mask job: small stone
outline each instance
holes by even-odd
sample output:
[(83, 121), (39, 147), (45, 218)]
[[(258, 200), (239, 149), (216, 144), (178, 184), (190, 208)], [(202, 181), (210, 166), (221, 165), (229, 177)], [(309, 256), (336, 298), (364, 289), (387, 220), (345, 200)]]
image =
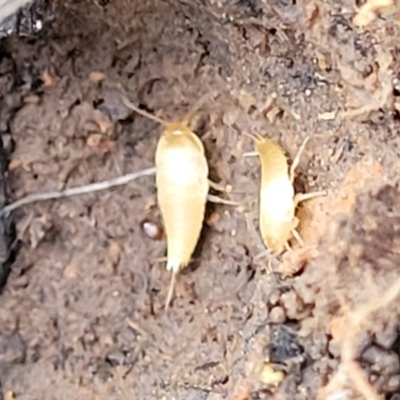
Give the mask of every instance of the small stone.
[(281, 294), (279, 290), (274, 290), (276, 291), (273, 291), (268, 300), (269, 304), (273, 306), (277, 305), (279, 301)]
[(341, 351), (340, 346), (338, 342), (334, 340), (331, 340), (328, 345), (328, 350), (331, 355), (336, 358), (341, 356)]
[(0, 363), (13, 364), (17, 364), (25, 362), (27, 349), (26, 344), (19, 333), (7, 334), (9, 333), (4, 333), (0, 338)]
[(390, 377), (388, 381), (384, 387), (385, 391), (390, 392), (398, 392), (400, 389), (400, 377), (399, 375), (395, 375), (395, 376)]
[(400, 368), (400, 364), (398, 355), (392, 352), (387, 351), (380, 348), (374, 345), (372, 345), (366, 349), (362, 355), (362, 359), (367, 362), (371, 364), (371, 370), (378, 372), (381, 374), (395, 374), (399, 372)]
[(77, 269), (76, 265), (72, 264), (70, 264), (65, 267), (63, 272), (63, 276), (68, 279), (73, 279), (77, 277)]
[(110, 363), (113, 366), (123, 365), (124, 364), (125, 356), (123, 352), (120, 349), (116, 348), (110, 351), (106, 357), (106, 361)]
[(395, 322), (389, 322), (388, 324), (383, 331), (377, 334), (376, 335), (375, 342), (379, 345), (387, 350), (389, 350), (393, 345), (397, 338), (397, 323)]
[(99, 71), (92, 71), (89, 75), (89, 80), (94, 83), (97, 83), (102, 81), (106, 79), (106, 75), (103, 73)]
[(119, 262), (122, 251), (122, 247), (121, 246), (118, 242), (114, 241), (111, 241), (107, 251), (107, 256), (109, 260), (112, 264), (114, 266), (116, 266)]
[(285, 322), (286, 318), (285, 310), (281, 307), (280, 306), (276, 306), (272, 308), (269, 315), (270, 322), (274, 323), (275, 324), (281, 324)]
[(314, 331), (307, 339), (305, 345), (307, 352), (313, 360), (321, 360), (326, 353), (328, 345), (328, 340), (327, 336), (324, 332), (318, 331)]
[(289, 319), (299, 319), (304, 316), (303, 315), (304, 306), (302, 301), (296, 293), (292, 290), (281, 295), (281, 301), (283, 306)]

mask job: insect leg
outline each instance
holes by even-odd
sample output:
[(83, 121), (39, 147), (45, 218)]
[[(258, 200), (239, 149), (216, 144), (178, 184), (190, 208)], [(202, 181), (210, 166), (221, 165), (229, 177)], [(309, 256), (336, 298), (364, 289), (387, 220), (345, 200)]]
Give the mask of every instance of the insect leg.
[(254, 134), (252, 133), (242, 132), (243, 135), (248, 137), (254, 141), (256, 143), (262, 140), (263, 140), (263, 138), (260, 134), (256, 133)]
[(209, 179), (208, 182), (210, 187), (215, 190), (220, 192), (224, 192), (226, 193), (228, 192), (227, 187), (224, 186), (214, 182)]
[(207, 196), (207, 200), (210, 202), (218, 204), (221, 204), (234, 206), (238, 206), (241, 204), (239, 203), (234, 201), (228, 200), (226, 200), (214, 195), (208, 194)]
[(294, 227), (291, 231), (292, 234), (295, 239), (297, 240), (301, 247), (304, 247), (304, 243), (298, 231), (297, 231)]
[(167, 261), (168, 259), (168, 258), (164, 256), (165, 257), (160, 257), (153, 260), (156, 263), (163, 263)]
[(304, 193), (299, 193), (294, 196), (294, 201), (296, 208), (299, 203), (300, 203), (311, 199), (316, 197), (328, 195), (326, 191), (314, 191), (316, 192)]
[(294, 182), (295, 172), (300, 162), (301, 157), (308, 142), (310, 138), (310, 136), (307, 136), (301, 145), (297, 152), (291, 165), (289, 173), (290, 179), (292, 183)]
[(257, 156), (260, 154), (256, 151), (251, 151), (253, 152), (246, 152), (241, 155), (244, 157), (252, 157)]
[(271, 259), (271, 251), (268, 249), (267, 249), (257, 254), (253, 257), (253, 261), (256, 261), (264, 257), (265, 256), (269, 258), (267, 259)]
[(260, 259), (264, 257), (264, 256), (267, 257), (267, 270), (271, 272), (272, 270), (273, 272), (273, 263), (276, 259), (271, 252), (270, 248), (265, 250), (257, 254), (253, 257), (253, 261), (255, 262)]

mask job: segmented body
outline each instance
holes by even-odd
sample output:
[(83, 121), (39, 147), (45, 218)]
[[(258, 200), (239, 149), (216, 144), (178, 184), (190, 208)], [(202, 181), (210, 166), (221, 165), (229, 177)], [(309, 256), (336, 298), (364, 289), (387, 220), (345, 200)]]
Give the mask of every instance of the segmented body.
[(260, 200), (259, 210), (260, 216), (260, 231), (265, 245), (276, 255), (280, 254), (283, 250), (291, 234), (291, 231), (295, 225), (295, 215), (294, 188), (289, 176), (287, 159), (281, 148), (268, 138), (263, 138), (256, 141), (256, 147), (261, 163), (261, 177)]
[(175, 273), (188, 264), (199, 239), (202, 227), (209, 188), (208, 177), (208, 165), (205, 157), (203, 144), (197, 136), (182, 124), (168, 124), (164, 133), (158, 142), (155, 160), (157, 172), (156, 179), (158, 201), (164, 224), (167, 241), (167, 269)]

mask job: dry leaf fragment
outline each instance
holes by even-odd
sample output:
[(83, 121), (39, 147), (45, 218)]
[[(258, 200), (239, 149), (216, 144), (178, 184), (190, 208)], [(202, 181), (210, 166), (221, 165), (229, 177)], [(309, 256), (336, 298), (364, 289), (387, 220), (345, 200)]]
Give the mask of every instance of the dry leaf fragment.
[(54, 70), (47, 68), (43, 71), (42, 77), (43, 83), (45, 87), (52, 87), (56, 85), (59, 79), (55, 73)]
[(277, 106), (272, 106), (265, 114), (267, 119), (270, 123), (274, 123), (277, 119), (282, 110)]
[(146, 201), (144, 209), (145, 211), (149, 211), (157, 206), (157, 202), (155, 198), (153, 197), (149, 198)]
[(18, 159), (13, 159), (9, 164), (9, 170), (11, 170), (11, 171), (16, 169), (20, 167), (22, 164), (23, 163), (22, 160)]
[(251, 108), (256, 107), (257, 103), (256, 99), (249, 93), (243, 90), (241, 90), (238, 94), (237, 98), (240, 105), (246, 112), (250, 112)]
[(320, 120), (326, 120), (326, 121), (330, 120), (334, 120), (336, 116), (336, 111), (329, 111), (331, 112), (326, 112), (319, 114), (317, 118)]
[(101, 134), (90, 134), (88, 138), (86, 143), (89, 147), (93, 148), (97, 148), (102, 150), (109, 151), (113, 150), (115, 147), (115, 142), (110, 140), (104, 140)]
[(37, 248), (38, 244), (42, 241), (46, 234), (53, 226), (53, 222), (50, 215), (45, 215), (45, 214), (40, 217), (33, 219), (30, 224), (29, 231), (31, 247), (33, 249)]
[(119, 262), (122, 251), (122, 247), (121, 246), (118, 242), (114, 241), (111, 241), (107, 251), (107, 257), (114, 267), (115, 266), (119, 263)]
[(103, 73), (99, 71), (92, 71), (89, 75), (89, 80), (94, 83), (97, 83), (102, 81), (106, 79), (106, 75)]
[(86, 144), (90, 147), (97, 147), (100, 145), (102, 138), (101, 134), (91, 134), (87, 139), (87, 140)]
[(63, 276), (68, 279), (73, 279), (77, 277), (77, 269), (76, 265), (72, 264), (70, 264), (65, 267), (63, 272)]
[(13, 391), (9, 390), (5, 392), (4, 396), (4, 400), (14, 400), (15, 398), (15, 393)]
[(306, 247), (300, 247), (292, 250), (292, 251), (284, 253), (282, 257), (282, 262), (278, 268), (278, 272), (285, 277), (292, 276), (301, 271), (306, 267), (309, 262), (317, 256), (318, 251), (316, 246), (308, 246)]
[(99, 127), (101, 134), (105, 134), (110, 131), (113, 125), (111, 120), (104, 114), (100, 111), (95, 109), (94, 114), (94, 120), (98, 127)]

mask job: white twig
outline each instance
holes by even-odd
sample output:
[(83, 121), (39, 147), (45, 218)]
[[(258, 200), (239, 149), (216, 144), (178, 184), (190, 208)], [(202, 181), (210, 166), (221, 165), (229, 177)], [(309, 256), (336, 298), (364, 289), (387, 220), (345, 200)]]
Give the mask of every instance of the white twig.
[(32, 203), (40, 201), (44, 201), (76, 196), (109, 189), (113, 187), (124, 185), (143, 176), (155, 175), (156, 170), (155, 166), (147, 169), (117, 177), (113, 179), (86, 185), (67, 189), (60, 191), (55, 191), (40, 193), (36, 193), (28, 195), (6, 206), (0, 210), (0, 216), (7, 214), (19, 208)]

